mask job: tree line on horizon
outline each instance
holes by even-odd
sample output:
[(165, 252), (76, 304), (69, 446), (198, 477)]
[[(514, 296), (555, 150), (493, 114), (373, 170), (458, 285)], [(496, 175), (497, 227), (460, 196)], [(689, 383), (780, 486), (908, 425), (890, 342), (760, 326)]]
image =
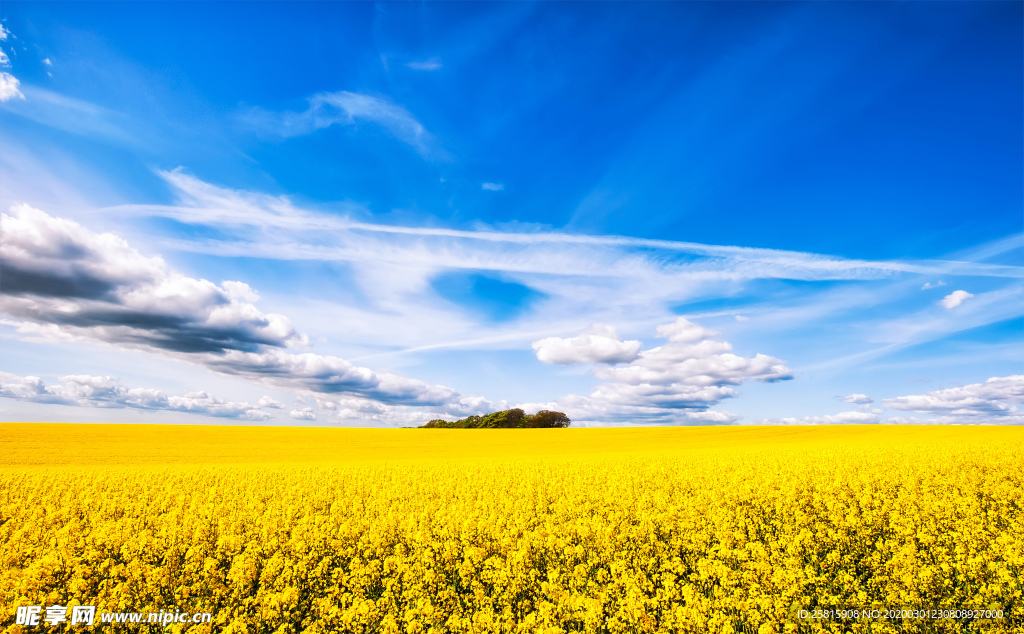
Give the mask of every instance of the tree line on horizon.
[(533, 415), (526, 415), (523, 409), (514, 408), (479, 416), (472, 416), (456, 421), (448, 421), (441, 419), (433, 419), (419, 428), (472, 429), (495, 428), (567, 428), (571, 423), (570, 419), (562, 412), (542, 410)]

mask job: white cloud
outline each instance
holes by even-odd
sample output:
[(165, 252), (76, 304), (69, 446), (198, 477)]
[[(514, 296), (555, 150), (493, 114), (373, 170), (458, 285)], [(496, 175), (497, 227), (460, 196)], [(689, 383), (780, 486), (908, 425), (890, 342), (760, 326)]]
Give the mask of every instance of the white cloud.
[(5, 72), (0, 72), (0, 102), (4, 102), (15, 98), (26, 99), (19, 89), (20, 83), (18, 79), (9, 73)]
[(798, 418), (790, 417), (767, 419), (752, 422), (751, 424), (760, 425), (829, 425), (852, 424), (878, 424), (881, 420), (876, 412), (868, 412), (848, 411), (833, 415), (813, 416)]
[[(849, 355), (805, 366), (808, 371), (866, 362), (870, 359), (888, 355), (911, 346), (942, 339), (956, 333), (1014, 318), (1024, 316), (1024, 284), (1014, 281), (992, 291), (980, 294), (972, 299), (967, 310), (936, 311), (931, 307), (893, 317), (866, 319), (854, 324), (860, 336), (856, 351)], [(881, 306), (878, 296), (894, 301), (901, 298), (898, 285), (891, 285), (885, 294), (876, 293), (865, 299)], [(864, 350), (862, 344), (866, 341), (880, 342), (876, 348)], [(861, 306), (844, 300), (844, 308), (862, 310)], [(845, 299), (860, 299), (856, 294)], [(781, 316), (789, 317), (784, 310)]]
[(873, 402), (873, 399), (868, 396), (864, 394), (859, 394), (855, 393), (847, 396), (841, 399), (843, 402), (853, 404), (869, 404)]
[(741, 315), (735, 315), (735, 320), (738, 322), (745, 322), (749, 321), (749, 318), (745, 316)]
[(4, 110), (43, 125), (73, 134), (103, 139), (124, 146), (139, 149), (152, 146), (157, 140), (150, 128), (127, 114), (35, 86), (24, 86), (25, 103), (8, 102)]
[[(228, 229), (234, 240), (164, 241), (165, 248), (235, 257), (345, 262), (354, 270), (353, 282), (368, 302), (330, 308), (349, 322), (368, 325), (357, 334), (367, 345), (406, 346), (409, 350), (484, 341), (529, 342), (552, 333), (572, 328), (584, 320), (623, 323), (623, 315), (646, 315), (645, 327), (668, 316), (667, 306), (725, 288), (735, 289), (751, 279), (879, 279), (920, 266), (947, 267), (946, 263), (909, 264), (905, 263), (849, 261), (810, 254), (604, 236), (593, 236), (540, 232), (470, 231), (357, 222), (341, 214), (328, 215), (301, 208), (286, 198), (215, 187), (178, 170), (160, 173), (179, 195), (175, 206), (129, 206), (107, 211), (168, 217), (185, 223)], [(476, 315), (453, 314), (453, 304), (430, 303), (432, 277), (447, 271), (493, 272), (544, 294), (543, 312), (528, 310), (500, 325), (481, 323)], [(997, 267), (986, 272), (993, 275), (1020, 275), (1017, 267)], [(366, 214), (366, 209), (352, 209), (351, 214)]]
[(679, 318), (671, 323), (658, 326), (656, 332), (659, 337), (666, 338), (673, 343), (692, 343), (704, 340), (716, 334), (714, 331), (707, 330), (694, 323), (684, 318)]
[(291, 112), (275, 113), (257, 109), (250, 111), (244, 118), (252, 125), (269, 133), (286, 138), (305, 135), (338, 124), (352, 125), (360, 121), (367, 121), (382, 127), (393, 136), (415, 148), (422, 155), (430, 154), (434, 149), (434, 138), (416, 118), (403, 107), (383, 98), (345, 91), (329, 93), (321, 93), (309, 98), (309, 108), (302, 112)]
[[(286, 198), (215, 187), (179, 170), (159, 173), (176, 190), (181, 204), (175, 206), (131, 205), (107, 210), (166, 217), (190, 224), (256, 230), (269, 238), (258, 242), (248, 237), (244, 243), (207, 242), (179, 243), (178, 248), (222, 254), (253, 254), (267, 258), (389, 263), (413, 270), (451, 268), (572, 276), (574, 285), (586, 278), (615, 278), (628, 280), (628, 286), (644, 292), (660, 288), (666, 295), (678, 293), (683, 283), (717, 285), (751, 279), (788, 279), (809, 281), (886, 279), (896, 273), (923, 273), (956, 269), (960, 274), (985, 275), (1020, 278), (1021, 267), (961, 262), (911, 262), (850, 260), (807, 253), (611, 236), (597, 236), (549, 232), (474, 231), (355, 222), (347, 217), (318, 213), (298, 208)], [(607, 303), (607, 294), (602, 288), (601, 297)]]
[(572, 395), (560, 398), (555, 403), (545, 408), (566, 412), (572, 420), (574, 426), (599, 426), (609, 424), (642, 425), (725, 425), (737, 423), (739, 417), (733, 413), (707, 409), (721, 398), (735, 395), (731, 391), (723, 397), (693, 398), (691, 407), (674, 407), (665, 403), (646, 403), (642, 400), (620, 400), (610, 401), (606, 393), (595, 393), (589, 396)]
[(276, 409), (283, 409), (284, 405), (280, 402), (274, 399), (267, 396), (262, 396), (257, 402), (257, 406), (261, 408)]
[[(709, 411), (714, 405), (737, 394), (733, 387), (747, 380), (774, 382), (792, 378), (792, 372), (779, 359), (761, 354), (749, 359), (732, 354), (730, 343), (710, 339), (715, 333), (681, 317), (671, 323), (658, 326), (656, 334), (669, 340), (665, 345), (640, 352), (631, 363), (616, 366), (602, 365), (593, 369), (594, 375), (604, 381), (587, 397), (572, 395), (558, 399), (557, 404), (575, 420), (613, 422), (620, 421), (666, 423), (724, 423), (736, 421), (737, 416), (724, 412)], [(604, 335), (614, 334), (605, 330)]]
[(932, 413), (950, 416), (962, 423), (979, 422), (1008, 422), (1022, 416), (1015, 404), (1024, 402), (1024, 375), (1011, 375), (1013, 376), (989, 378), (986, 382), (928, 392), (920, 395), (903, 396), (884, 400), (883, 405), (891, 409), (924, 413)]
[(441, 69), (443, 66), (440, 59), (435, 57), (426, 60), (410, 62), (404, 65), (411, 69), (415, 70), (432, 71)]
[(620, 341), (614, 328), (600, 324), (594, 324), (593, 326), (576, 337), (568, 338), (550, 337), (533, 342), (532, 346), (539, 361), (550, 364), (607, 363), (624, 363), (637, 359), (642, 343), (636, 340)]
[(498, 183), (489, 182), (485, 182), (481, 184), (481, 189), (488, 191), (504, 191), (504, 184)]
[(935, 283), (927, 282), (921, 286), (921, 290), (927, 290), (941, 287), (946, 286), (946, 282), (940, 280)]
[(60, 377), (61, 385), (48, 387), (39, 377), (17, 375), (0, 372), (0, 397), (32, 402), (85, 407), (126, 408), (145, 410), (163, 410), (239, 420), (260, 421), (269, 419), (270, 415), (259, 410), (260, 405), (253, 406), (247, 403), (225, 401), (211, 396), (205, 392), (188, 393), (183, 396), (169, 396), (161, 390), (145, 388), (128, 388), (119, 383), (114, 377), (106, 376), (72, 375)]
[(52, 66), (52, 61), (48, 58), (44, 58), (42, 61), (42, 63), (48, 66)]
[(78, 334), (129, 347), (148, 347), (187, 353), (220, 352), (230, 349), (255, 350), (262, 346), (304, 346), (306, 341), (283, 315), (263, 314), (252, 304), (236, 298), (246, 294), (247, 285), (238, 283), (225, 288), (205, 280), (186, 277), (171, 270), (161, 258), (143, 256), (115, 234), (97, 234), (70, 220), (57, 218), (26, 205), (14, 205), (10, 214), (0, 215), (4, 230), (0, 251), (4, 288), (0, 311), (29, 323), (57, 325), (70, 334)]
[[(418, 426), (438, 417), (452, 420), (463, 417), (469, 413), (479, 413), (496, 409), (487, 401), (487, 407), (457, 414), (442, 414), (434, 410), (419, 407), (399, 405), (388, 405), (381, 402), (359, 397), (325, 398), (319, 395), (313, 395), (318, 411), (309, 406), (295, 411), (304, 416), (314, 413), (319, 421), (335, 424), (350, 424), (365, 425), (369, 423), (392, 427), (403, 426)], [(502, 403), (498, 409), (505, 408), (507, 404)]]
[(293, 410), (289, 412), (289, 416), (294, 419), (300, 420), (315, 421), (317, 420), (317, 415), (311, 407), (306, 407), (300, 410)]
[(5, 66), (10, 66), (10, 60), (7, 54), (0, 48), (0, 65)]
[(883, 420), (882, 424), (899, 425), (956, 425), (975, 424), (998, 425), (1024, 425), (1024, 413), (1018, 412), (1003, 414), (997, 418), (975, 417), (967, 417), (951, 415), (924, 418), (903, 416), (890, 417)]
[(10, 35), (10, 31), (5, 28), (1, 23), (0, 26), (0, 41), (5, 41), (8, 39), (8, 35)]
[(222, 281), (221, 286), (224, 290), (226, 296), (236, 301), (253, 303), (259, 300), (259, 295), (246, 283), (238, 281)]
[(963, 290), (957, 290), (947, 296), (939, 303), (947, 309), (952, 309), (958, 307), (967, 299), (974, 297), (974, 295)]
[(359, 396), (391, 404), (438, 407), (454, 413), (476, 413), (489, 404), (484, 398), (462, 396), (453, 389), (357, 366), (342, 358), (311, 353), (295, 354), (279, 349), (265, 349), (258, 352), (231, 350), (215, 354), (203, 354), (195, 359), (204, 365), (220, 373), (237, 376), (276, 387), (314, 393)]
[(308, 346), (308, 337), (297, 332), (285, 316), (262, 313), (252, 302), (259, 296), (245, 283), (232, 281), (220, 286), (206, 280), (187, 277), (170, 269), (161, 258), (144, 256), (115, 234), (97, 234), (68, 219), (56, 218), (26, 205), (15, 205), (2, 219), (4, 231), (0, 249), (0, 267), (3, 271), (4, 294), (0, 295), (0, 312), (15, 318), (4, 323), (15, 325), (21, 334), (57, 341), (99, 341), (125, 348), (156, 352), (197, 363), (223, 374), (232, 375), (268, 385), (307, 392), (361, 397), (397, 405), (430, 407), (453, 414), (476, 413), (490, 405), (485, 398), (464, 396), (452, 389), (356, 366), (341, 358), (310, 353), (293, 354), (285, 348)]
[[(357, 340), (368, 349), (362, 359), (455, 347), (521, 349), (530, 343), (596, 321), (637, 329), (670, 320), (670, 306), (704, 297), (736, 296), (754, 279), (786, 279), (812, 281), (847, 280), (879, 280), (885, 287), (857, 285), (814, 285), (807, 295), (788, 304), (752, 307), (765, 333), (849, 318), (857, 345), (872, 337), (882, 354), (896, 344), (917, 343), (1019, 313), (1021, 267), (962, 261), (864, 261), (797, 252), (631, 238), (560, 233), (537, 229), (508, 231), (482, 227), (476, 230), (377, 224), (352, 219), (372, 215), (369, 209), (350, 205), (331, 215), (305, 208), (284, 197), (216, 187), (177, 170), (161, 173), (178, 196), (174, 206), (135, 205), (103, 210), (107, 213), (167, 217), (188, 224), (214, 228), (231, 238), (161, 242), (164, 248), (221, 256), (343, 263), (351, 271), (352, 289), (362, 301), (342, 304), (304, 298), (288, 311), (334, 341)], [(528, 287), (544, 295), (543, 301), (501, 323), (489, 322), (451, 302), (442, 301), (432, 289), (432, 278), (448, 271), (493, 275)], [(970, 310), (926, 312), (864, 324), (864, 307), (897, 301), (924, 281), (909, 276), (984, 275), (1012, 282), (990, 298), (982, 294), (971, 300)], [(735, 313), (701, 316), (724, 329)]]

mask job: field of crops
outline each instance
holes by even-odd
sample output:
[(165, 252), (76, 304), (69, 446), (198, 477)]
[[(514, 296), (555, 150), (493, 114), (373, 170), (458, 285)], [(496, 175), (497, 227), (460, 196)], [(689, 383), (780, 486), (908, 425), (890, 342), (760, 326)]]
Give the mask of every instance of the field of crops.
[[(92, 605), (104, 610), (212, 612), (212, 624), (103, 627), (104, 631), (279, 632), (1024, 632), (1024, 429), (1003, 427), (845, 427), (480, 430), (377, 430), (0, 424), (0, 596), (2, 632), (87, 631), (85, 627), (16, 626), (14, 612), (21, 605)], [(998, 619), (806, 619), (800, 612), (826, 608), (975, 608), (1003, 611)]]

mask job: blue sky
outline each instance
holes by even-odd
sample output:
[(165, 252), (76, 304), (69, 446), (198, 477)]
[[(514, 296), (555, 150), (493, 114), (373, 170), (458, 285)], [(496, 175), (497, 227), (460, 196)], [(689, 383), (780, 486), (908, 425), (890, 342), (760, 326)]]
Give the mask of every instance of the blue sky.
[(514, 406), (565, 410), (577, 425), (930, 422), (937, 423), (1024, 423), (1024, 165), (1021, 3), (6, 3), (1, 7), (0, 144), (0, 340), (0, 419), (11, 420), (403, 426)]

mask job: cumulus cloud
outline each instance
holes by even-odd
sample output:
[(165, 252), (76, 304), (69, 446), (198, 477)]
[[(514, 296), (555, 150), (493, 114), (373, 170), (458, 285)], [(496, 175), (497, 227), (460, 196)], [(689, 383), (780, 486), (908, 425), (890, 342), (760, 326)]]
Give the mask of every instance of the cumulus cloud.
[(301, 420), (313, 421), (317, 420), (317, 415), (311, 407), (306, 407), (300, 410), (298, 409), (290, 411), (289, 416), (294, 419)]
[(233, 300), (252, 303), (259, 300), (259, 295), (246, 283), (238, 281), (224, 281), (221, 285), (226, 296)]
[(967, 299), (974, 297), (974, 295), (963, 290), (957, 290), (943, 298), (940, 303), (947, 309), (953, 309), (959, 306)]
[(656, 332), (659, 337), (666, 338), (672, 343), (691, 343), (703, 340), (716, 334), (714, 331), (707, 330), (683, 318), (680, 318), (671, 323), (658, 326)]
[(752, 379), (771, 382), (792, 378), (792, 372), (778, 359), (760, 353), (750, 359), (731, 354), (732, 347), (728, 342), (709, 339), (713, 333), (683, 318), (678, 318), (675, 322), (658, 327), (657, 333), (670, 341), (666, 345), (641, 352), (638, 359), (626, 366), (597, 368), (594, 373), (600, 378), (628, 385), (683, 385), (699, 387), (733, 385)]
[(6, 66), (10, 66), (10, 60), (6, 53), (0, 48), (0, 65)]
[(101, 341), (121, 347), (158, 352), (200, 364), (215, 371), (269, 385), (304, 392), (353, 396), (395, 405), (430, 407), (449, 414), (479, 413), (491, 405), (485, 398), (461, 395), (453, 389), (353, 365), (345, 359), (310, 353), (295, 354), (287, 348), (308, 347), (308, 337), (297, 332), (285, 316), (262, 313), (253, 303), (259, 296), (244, 282), (217, 283), (188, 277), (171, 270), (161, 258), (144, 256), (115, 234), (97, 234), (70, 220), (54, 217), (26, 205), (16, 205), (2, 219), (4, 230), (0, 247), (0, 267), (3, 271), (4, 294), (0, 295), (0, 311), (16, 319), (4, 322), (15, 325), (21, 334), (58, 341)]
[(4, 294), (0, 299), (0, 309), (8, 315), (37, 324), (52, 324), (73, 335), (78, 334), (129, 347), (148, 347), (187, 353), (222, 353), (228, 350), (254, 351), (264, 346), (304, 346), (306, 341), (283, 315), (264, 314), (247, 300), (246, 285), (238, 282), (221, 287), (207, 280), (190, 278), (172, 271), (161, 258), (144, 256), (115, 234), (97, 234), (70, 220), (57, 218), (23, 204), (12, 206), (11, 215), (2, 214), (3, 239), (0, 243), (0, 267), (3, 271)]
[(848, 411), (833, 415), (813, 416), (798, 418), (791, 417), (764, 419), (751, 423), (758, 425), (829, 425), (852, 424), (877, 424), (881, 422), (877, 412), (868, 412)]
[(111, 376), (72, 375), (60, 377), (60, 385), (48, 386), (40, 378), (32, 376), (20, 376), (0, 371), (0, 397), (32, 402), (73, 406), (109, 408), (127, 408), (143, 410), (163, 410), (239, 420), (260, 421), (269, 419), (271, 415), (259, 410), (260, 406), (246, 403), (226, 401), (214, 397), (205, 392), (194, 392), (179, 396), (169, 396), (161, 390), (146, 388), (128, 388)]
[(269, 349), (258, 352), (233, 350), (218, 354), (204, 354), (197, 358), (203, 365), (223, 374), (234, 375), (276, 387), (311, 393), (352, 395), (400, 405), (439, 407), (454, 413), (477, 413), (489, 406), (489, 401), (480, 397), (465, 397), (450, 388), (357, 366), (339, 357), (309, 353), (294, 354), (283, 350)]
[[(558, 399), (554, 406), (546, 408), (565, 411), (577, 426), (612, 424), (639, 425), (720, 425), (736, 424), (740, 417), (733, 413), (709, 409), (717, 400), (713, 398), (707, 400), (695, 399), (691, 401), (693, 407), (671, 407), (664, 404), (645, 404), (643, 400), (629, 401), (610, 401), (605, 398), (606, 394), (595, 393), (589, 396), (572, 395)], [(728, 396), (735, 395), (731, 391)]]
[(940, 280), (935, 283), (927, 282), (921, 286), (921, 290), (927, 290), (941, 287), (946, 286), (946, 282)]
[[(709, 410), (712, 406), (737, 394), (734, 387), (747, 380), (770, 382), (792, 379), (792, 372), (781, 360), (762, 354), (749, 359), (731, 353), (732, 347), (728, 342), (710, 339), (715, 333), (681, 317), (674, 321), (657, 327), (656, 333), (669, 341), (662, 346), (638, 352), (630, 363), (619, 365), (599, 365), (593, 369), (594, 375), (603, 380), (589, 396), (566, 396), (556, 402), (574, 419), (614, 422), (619, 421), (700, 424), (733, 422), (738, 418), (733, 414)], [(576, 349), (565, 345), (556, 349), (568, 356)]]
[(982, 383), (972, 384), (960, 387), (931, 391), (924, 394), (898, 397), (884, 400), (883, 405), (891, 409), (945, 415), (960, 423), (985, 422), (999, 423), (1024, 421), (1024, 417), (1015, 404), (1024, 403), (1024, 375), (1014, 375), (1005, 377), (993, 377)]
[(290, 416), (299, 420), (314, 420), (334, 424), (346, 424), (355, 423), (361, 425), (371, 422), (386, 426), (418, 426), (438, 417), (453, 419), (466, 415), (439, 414), (435, 411), (415, 406), (391, 405), (365, 398), (356, 397), (326, 398), (320, 395), (312, 395), (317, 407), (307, 406), (291, 410)]
[(620, 341), (617, 333), (613, 327), (595, 323), (591, 328), (572, 338), (549, 337), (533, 342), (532, 346), (539, 361), (550, 364), (607, 363), (622, 363), (629, 362), (637, 358), (642, 344), (638, 340)]
[(276, 113), (254, 109), (246, 117), (249, 123), (260, 129), (285, 138), (305, 135), (338, 124), (353, 125), (360, 121), (364, 121), (379, 125), (396, 138), (406, 143), (424, 155), (430, 153), (434, 143), (433, 137), (416, 118), (403, 107), (383, 98), (345, 91), (320, 93), (308, 99), (309, 106), (305, 111)]
[(42, 61), (42, 63), (48, 66), (52, 66), (52, 61), (48, 58), (44, 58)]
[(388, 407), (382, 403), (368, 399), (352, 398), (347, 398), (330, 402), (331, 409), (337, 412), (337, 416), (341, 418), (356, 418), (362, 415), (370, 414), (375, 415), (383, 414), (388, 411)]
[(20, 81), (15, 77), (9, 73), (5, 72), (0, 72), (0, 102), (4, 102), (16, 98), (24, 100), (25, 98), (19, 89)]
[[(432, 419), (441, 418), (452, 420), (463, 417), (471, 413), (476, 414), (495, 409), (494, 405), (487, 402), (485, 407), (472, 409), (463, 413), (441, 413), (435, 409), (403, 405), (391, 405), (370, 399), (359, 397), (325, 397), (321, 395), (312, 395), (316, 408), (308, 406), (292, 411), (293, 417), (297, 415), (305, 419), (312, 415), (322, 422), (334, 424), (353, 424), (364, 425), (371, 423), (392, 427), (403, 426), (409, 427), (422, 425)], [(501, 403), (499, 409), (507, 407), (507, 403)]]
[(261, 408), (278, 409), (283, 409), (284, 405), (280, 402), (274, 399), (267, 396), (263, 396), (257, 401), (257, 406)]
[(847, 396), (841, 399), (843, 402), (853, 404), (869, 404), (873, 402), (873, 399), (868, 396), (864, 394), (856, 394), (856, 393)]
[[(962, 420), (953, 416), (946, 416), (927, 418), (915, 417), (898, 416), (885, 418), (882, 423), (892, 425), (940, 425), (963, 424)], [(1019, 422), (1024, 423), (1024, 419)]]
[(484, 182), (481, 186), (482, 189), (486, 191), (504, 191), (504, 184), (500, 183)]

